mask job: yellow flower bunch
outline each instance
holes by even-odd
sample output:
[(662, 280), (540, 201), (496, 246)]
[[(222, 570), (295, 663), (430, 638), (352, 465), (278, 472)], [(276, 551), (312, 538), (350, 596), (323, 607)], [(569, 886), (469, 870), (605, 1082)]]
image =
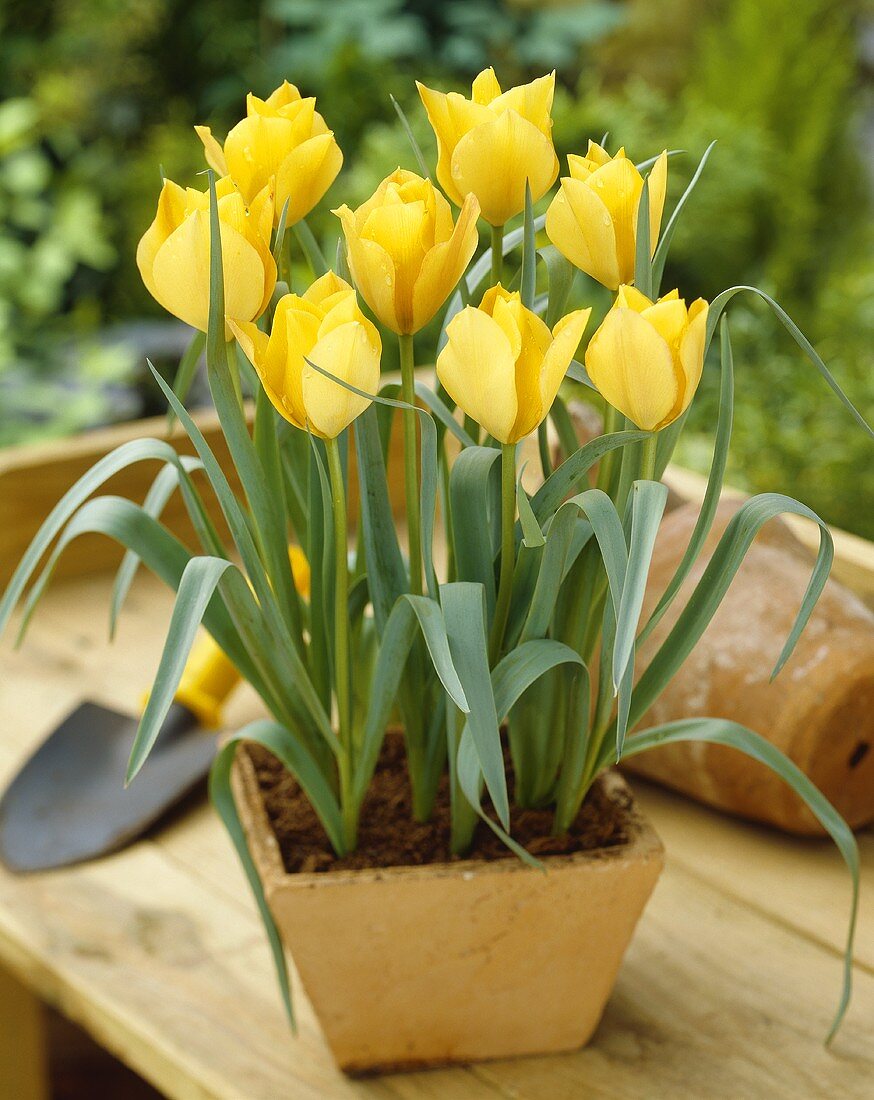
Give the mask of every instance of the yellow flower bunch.
[[(347, 264), (355, 287), (379, 322), (400, 337), (406, 401), (412, 400), (412, 336), (430, 323), (465, 274), (478, 245), (477, 218), (482, 217), (499, 243), (505, 223), (523, 210), (527, 186), (535, 202), (547, 195), (558, 174), (551, 115), (555, 73), (503, 91), (491, 67), (475, 78), (469, 97), (416, 84), (439, 148), (436, 173), (442, 191), (418, 174), (398, 167), (356, 210), (344, 204), (335, 209), (345, 239)], [(269, 337), (255, 327), (270, 301), (277, 276), (269, 242), (285, 206), (287, 225), (299, 223), (316, 206), (341, 170), (343, 155), (314, 102), (286, 81), (264, 100), (250, 93), (245, 116), (220, 145), (208, 127), (196, 126), (209, 164), (220, 176), (217, 187), (225, 289), (226, 335), (237, 334), (278, 410), (294, 424), (316, 426), (298, 401), (300, 387), (278, 391), (275, 378), (303, 378), (300, 327), (289, 347), (297, 348), (294, 370), (276, 373), (288, 318), (320, 307), (327, 294), (321, 281), (291, 304), (282, 298), (272, 314)], [(637, 222), (644, 177), (622, 148), (613, 156), (591, 141), (584, 156), (568, 156), (569, 171), (549, 205), (544, 226), (551, 242), (573, 265), (618, 294), (613, 310), (597, 333), (586, 359), (590, 376), (608, 402), (638, 425), (652, 431), (672, 422), (693, 398), (703, 364), (703, 313), (697, 302), (688, 315), (691, 335), (683, 341), (664, 326), (678, 322), (680, 303), (671, 308), (669, 294), (647, 311), (632, 292), (637, 252)], [(500, 286), (497, 274), (476, 310), (466, 309), (451, 322), (439, 367), (441, 381), (461, 409), (499, 440), (519, 439), (544, 421), (582, 335), (579, 310), (558, 321), (551, 334), (532, 307)], [(146, 287), (165, 308), (198, 329), (206, 330), (209, 292), (208, 194), (165, 182), (155, 220), (140, 242), (138, 261)], [(328, 342), (331, 359), (323, 368), (352, 382), (352, 361), (371, 364), (378, 337), (362, 314), (354, 347)], [(322, 424), (332, 428), (362, 403), (341, 397), (342, 387), (325, 385), (307, 373)], [(657, 246), (667, 183), (667, 153), (660, 154), (648, 175), (650, 256)], [(415, 422), (406, 416), (409, 481), (414, 479)], [(337, 417), (325, 416), (327, 395), (339, 403)], [(644, 369), (643, 353), (655, 355), (653, 370)], [(455, 220), (448, 199), (461, 209)]]

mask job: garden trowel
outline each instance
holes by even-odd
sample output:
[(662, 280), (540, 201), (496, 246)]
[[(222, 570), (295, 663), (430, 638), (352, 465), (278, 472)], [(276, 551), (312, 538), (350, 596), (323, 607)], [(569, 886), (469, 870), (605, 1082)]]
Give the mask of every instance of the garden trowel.
[(215, 753), (217, 739), (209, 731), (219, 726), (221, 706), (239, 679), (238, 672), (211, 637), (205, 634), (193, 647), (173, 703), (148, 760), (129, 789), (124, 786), (126, 770), (139, 719), (86, 700), (70, 713), (31, 756), (0, 800), (0, 860), (14, 872), (40, 871), (73, 864), (118, 850), (143, 833), (207, 775)]

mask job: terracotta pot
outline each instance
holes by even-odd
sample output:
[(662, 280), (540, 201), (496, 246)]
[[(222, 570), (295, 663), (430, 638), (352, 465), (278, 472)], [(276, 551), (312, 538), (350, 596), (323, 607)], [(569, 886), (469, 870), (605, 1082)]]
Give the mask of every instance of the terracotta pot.
[[(236, 800), (271, 909), (339, 1066), (349, 1073), (394, 1070), (574, 1049), (586, 1044), (598, 1024), (632, 933), (663, 866), (663, 846), (651, 826), (633, 806), (627, 811), (627, 845), (544, 859), (546, 874), (528, 868), (514, 858), (368, 870), (288, 874), (284, 868), (249, 756), (237, 754), (234, 779)], [(620, 795), (628, 791), (620, 775), (610, 774), (607, 789)]]
[[(641, 723), (643, 727), (696, 716), (726, 717), (759, 732), (800, 767), (854, 829), (874, 821), (874, 616), (848, 589), (829, 579), (787, 666), (772, 683), (769, 676), (794, 620), (810, 575), (812, 557), (783, 522), (771, 522), (756, 538), (715, 616), (688, 659)], [(628, 760), (629, 769), (687, 794), (712, 806), (798, 834), (824, 835), (825, 830), (792, 790), (764, 765), (724, 746), (689, 742), (663, 746)], [(689, 542), (699, 511), (698, 504), (687, 504), (664, 520), (656, 542), (643, 614), (644, 621), (669, 582)], [(639, 668), (646, 668), (686, 605), (740, 501), (728, 499), (721, 501), (712, 530), (701, 555), (668, 612), (638, 653)]]

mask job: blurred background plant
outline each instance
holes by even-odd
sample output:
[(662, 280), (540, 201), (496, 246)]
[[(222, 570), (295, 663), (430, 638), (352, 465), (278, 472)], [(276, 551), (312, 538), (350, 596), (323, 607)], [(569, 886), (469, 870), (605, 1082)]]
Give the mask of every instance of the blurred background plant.
[[(240, 117), (247, 89), (265, 94), (286, 77), (316, 96), (346, 155), (345, 171), (311, 222), (318, 236), (336, 239), (332, 199), (360, 202), (395, 164), (415, 167), (388, 95), (401, 102), (427, 155), (434, 149), (412, 79), (457, 88), (490, 63), (506, 86), (556, 68), (555, 138), (561, 157), (606, 132), (640, 160), (668, 143), (687, 154), (672, 159), (671, 197), (676, 200), (711, 138), (719, 143), (674, 242), (665, 284), (708, 297), (736, 282), (752, 282), (779, 298), (815, 342), (856, 405), (869, 414), (874, 406), (874, 292), (872, 203), (874, 16), (863, 0), (496, 0), (5, 0), (0, 16), (0, 444), (33, 440), (160, 409), (142, 368), (147, 353), (171, 370), (188, 335), (159, 311), (141, 286), (134, 260), (136, 242), (153, 214), (160, 172), (192, 184), (203, 162), (191, 125), (208, 121), (220, 135)], [(753, 305), (732, 310), (739, 378), (736, 427), (729, 477), (749, 489), (789, 488), (833, 522), (874, 538), (874, 471), (869, 446), (771, 319)], [(713, 375), (708, 371), (678, 457), (689, 465), (704, 465), (716, 399)]]

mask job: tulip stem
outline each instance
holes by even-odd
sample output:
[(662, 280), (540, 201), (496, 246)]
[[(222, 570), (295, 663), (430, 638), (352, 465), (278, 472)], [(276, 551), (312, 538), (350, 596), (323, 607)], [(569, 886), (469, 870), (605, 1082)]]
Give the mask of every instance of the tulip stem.
[(490, 642), (490, 661), (493, 668), (499, 658), (509, 612), (515, 563), (516, 476), (515, 444), (502, 444), (501, 467), (502, 477), (501, 544), (499, 584)]
[(340, 450), (336, 438), (325, 439), (329, 470), (334, 528), (335, 572), (334, 612), (334, 659), (339, 738), (341, 748), (338, 761), (340, 777), (340, 797), (343, 821), (344, 841), (348, 852), (356, 845), (357, 815), (352, 793), (353, 781), (350, 662), (348, 603), (348, 530), (345, 491)]
[(504, 225), (491, 226), (491, 281), (493, 287), (501, 282), (503, 272), (503, 249)]
[[(617, 451), (615, 449), (605, 454), (600, 460), (598, 467), (597, 482), (597, 487), (609, 495), (614, 470)], [(615, 407), (605, 402), (605, 407), (603, 431), (603, 435), (614, 434), (619, 428), (619, 414)]]
[(658, 437), (657, 432), (653, 432), (642, 442), (641, 477), (644, 480), (654, 480), (657, 450), (657, 443)]
[(403, 402), (412, 407), (403, 410), (404, 440), (405, 497), (408, 532), (410, 587), (412, 593), (418, 595), (422, 593), (421, 538), (420, 529), (420, 502), (419, 498), (417, 445), (415, 401), (415, 373), (413, 336), (409, 334), (399, 334), (399, 344)]

